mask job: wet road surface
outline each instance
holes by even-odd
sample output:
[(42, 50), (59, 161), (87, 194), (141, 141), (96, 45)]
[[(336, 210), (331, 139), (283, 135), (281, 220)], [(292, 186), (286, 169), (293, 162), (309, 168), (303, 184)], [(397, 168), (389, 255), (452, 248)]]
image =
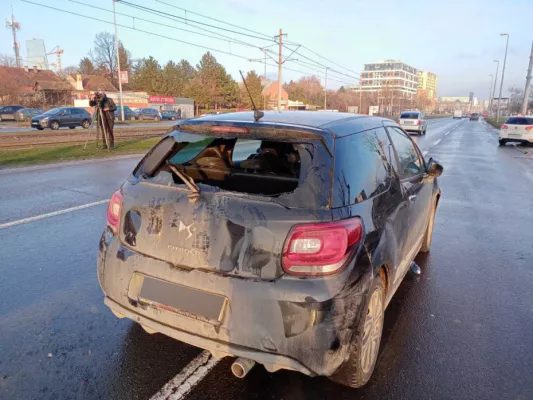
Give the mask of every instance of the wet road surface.
[[(324, 378), (309, 378), (295, 372), (281, 371), (271, 374), (258, 365), (242, 381), (232, 376), (229, 368), (232, 360), (223, 359), (188, 393), (186, 399), (429, 399), (433, 398), (480, 399), (533, 399), (533, 263), (533, 159), (515, 146), (498, 147), (495, 133), (482, 122), (449, 119), (430, 120), (427, 136), (415, 137), (422, 151), (440, 160), (446, 168), (440, 182), (443, 194), (439, 207), (431, 253), (417, 260), (423, 270), (420, 278), (408, 274), (387, 309), (383, 341), (374, 376), (365, 388), (354, 390), (337, 385)], [(0, 229), (0, 399), (149, 399), (201, 354), (200, 350), (158, 334), (149, 335), (133, 322), (116, 318), (104, 305), (96, 277), (96, 253), (98, 240), (105, 223), (105, 203), (44, 219)], [(138, 160), (127, 158), (62, 166), (0, 171), (0, 227), (6, 223), (106, 199), (121, 183)]]

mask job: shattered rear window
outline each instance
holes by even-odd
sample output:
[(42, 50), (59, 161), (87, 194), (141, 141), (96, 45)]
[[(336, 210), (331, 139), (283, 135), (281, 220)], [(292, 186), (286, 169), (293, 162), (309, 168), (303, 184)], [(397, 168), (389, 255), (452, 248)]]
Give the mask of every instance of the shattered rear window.
[(202, 134), (178, 132), (174, 135), (176, 142), (175, 149), (149, 179), (153, 183), (165, 185), (184, 185), (181, 175), (191, 178), (201, 191), (229, 191), (264, 196), (292, 207), (325, 207), (329, 205), (330, 174), (332, 158), (321, 141), (279, 141), (268, 138), (264, 140), (243, 138), (208, 136)]

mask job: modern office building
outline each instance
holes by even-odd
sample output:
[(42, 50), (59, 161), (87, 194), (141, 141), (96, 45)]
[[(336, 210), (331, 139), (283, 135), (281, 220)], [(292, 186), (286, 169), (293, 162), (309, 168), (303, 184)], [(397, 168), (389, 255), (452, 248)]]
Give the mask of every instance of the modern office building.
[(437, 75), (431, 72), (427, 71), (418, 71), (418, 93), (423, 96), (430, 100), (436, 100), (437, 96), (437, 91), (438, 79)]
[(399, 60), (387, 60), (376, 63), (364, 64), (364, 70), (360, 75), (360, 79), (361, 85), (353, 88), (356, 92), (360, 90), (364, 93), (367, 92), (382, 92), (386, 90), (396, 93), (395, 98), (399, 96), (407, 99), (411, 99), (416, 96), (418, 88), (418, 70), (415, 68)]

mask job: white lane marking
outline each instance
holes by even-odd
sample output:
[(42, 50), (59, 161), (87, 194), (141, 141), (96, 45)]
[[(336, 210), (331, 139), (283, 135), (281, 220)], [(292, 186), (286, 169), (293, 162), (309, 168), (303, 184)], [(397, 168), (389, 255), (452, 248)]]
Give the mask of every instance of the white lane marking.
[(422, 153), (424, 157), (426, 154), (427, 156), (428, 151), (427, 150)]
[(27, 223), (68, 213), (106, 203), (110, 200), (106, 199), (95, 202), (73, 207), (44, 214), (39, 215), (23, 219), (0, 224), (0, 229), (3, 229), (18, 225)]
[(440, 139), (438, 140), (434, 143), (432, 147), (433, 147), (439, 144), (442, 140), (443, 139)]
[(159, 392), (152, 396), (150, 400), (179, 400), (183, 398), (199, 383), (220, 360), (211, 356), (210, 352), (204, 351), (189, 363), (182, 371), (166, 384)]

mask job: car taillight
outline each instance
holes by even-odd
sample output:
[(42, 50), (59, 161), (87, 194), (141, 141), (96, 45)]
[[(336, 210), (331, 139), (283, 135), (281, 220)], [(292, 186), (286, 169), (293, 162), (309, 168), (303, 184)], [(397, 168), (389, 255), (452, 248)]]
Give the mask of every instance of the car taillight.
[(526, 126), (525, 129), (527, 131), (532, 131), (533, 130), (533, 126)]
[(417, 126), (418, 124), (420, 127), (421, 123), (421, 120), (418, 120), (417, 122)]
[(501, 126), (501, 129), (508, 129), (508, 126), (504, 124)]
[(114, 233), (118, 235), (119, 229), (120, 219), (122, 204), (123, 197), (122, 193), (120, 189), (114, 192), (110, 200), (107, 211), (107, 223)]
[(307, 224), (297, 225), (292, 228), (285, 243), (282, 258), (282, 267), (289, 275), (308, 276), (322, 276), (336, 273), (345, 266), (346, 260), (363, 236), (363, 227), (361, 219), (357, 217), (330, 223)]

